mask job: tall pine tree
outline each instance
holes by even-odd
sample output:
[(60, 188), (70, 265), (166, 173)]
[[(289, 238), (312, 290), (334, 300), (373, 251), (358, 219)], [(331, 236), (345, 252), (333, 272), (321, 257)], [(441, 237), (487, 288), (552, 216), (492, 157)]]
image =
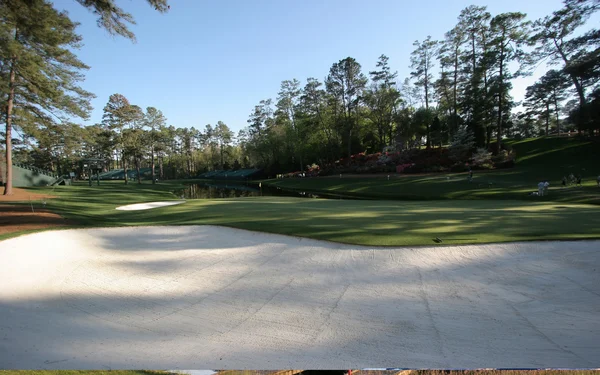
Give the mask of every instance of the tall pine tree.
[(0, 87), (3, 100), (3, 117), (6, 127), (6, 183), (4, 195), (12, 195), (12, 131), (14, 126), (27, 131), (33, 128), (43, 128), (65, 121), (73, 117), (87, 118), (91, 108), (89, 100), (94, 96), (79, 87), (77, 83), (84, 79), (83, 72), (89, 68), (76, 57), (72, 50), (80, 47), (81, 38), (75, 31), (77, 24), (71, 21), (66, 14), (55, 10), (50, 2), (42, 0), (13, 0), (0, 2), (0, 72), (3, 83)]

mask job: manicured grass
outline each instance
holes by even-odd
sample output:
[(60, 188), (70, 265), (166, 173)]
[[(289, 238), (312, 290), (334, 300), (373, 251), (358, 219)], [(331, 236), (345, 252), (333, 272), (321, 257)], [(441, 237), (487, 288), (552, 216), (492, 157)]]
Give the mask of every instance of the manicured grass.
[[(177, 183), (146, 184), (142, 185), (106, 182), (99, 187), (83, 185), (57, 187), (54, 191), (58, 198), (47, 201), (47, 208), (85, 227), (209, 224), (363, 245), (435, 245), (434, 238), (441, 238), (443, 244), (458, 244), (534, 240), (600, 238), (600, 210), (597, 206), (581, 204), (563, 204), (555, 202), (528, 202), (509, 200), (377, 201), (335, 200), (277, 197), (263, 197), (214, 200), (191, 200), (181, 205), (141, 211), (116, 211), (115, 207), (126, 204), (162, 200), (178, 199), (170, 191), (177, 187)], [(36, 189), (46, 193), (50, 189)]]
[[(517, 141), (507, 141), (517, 153), (517, 164), (515, 168), (490, 171), (475, 171), (473, 182), (467, 182), (467, 173), (451, 174), (407, 175), (395, 176), (393, 173), (388, 181), (387, 175), (370, 178), (335, 176), (311, 178), (276, 179), (264, 181), (265, 184), (291, 189), (344, 194), (353, 196), (386, 199), (419, 200), (442, 199), (468, 199), (521, 200), (532, 202), (560, 202), (600, 204), (600, 191), (595, 180), (600, 173), (600, 144), (599, 140), (589, 141), (572, 138), (539, 138)], [(571, 186), (561, 189), (561, 178), (571, 173), (583, 175), (583, 186), (579, 187)], [(550, 181), (550, 190), (547, 197), (528, 196), (530, 192), (537, 190), (537, 184), (541, 181)]]

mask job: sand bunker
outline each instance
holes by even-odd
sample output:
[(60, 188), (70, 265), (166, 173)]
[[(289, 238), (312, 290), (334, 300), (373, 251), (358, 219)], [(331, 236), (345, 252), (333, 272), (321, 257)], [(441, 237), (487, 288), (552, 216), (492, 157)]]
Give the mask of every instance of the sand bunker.
[(122, 206), (116, 207), (116, 210), (130, 211), (143, 210), (151, 209), (156, 208), (175, 205), (185, 203), (185, 201), (162, 201), (157, 202), (150, 202), (135, 204), (126, 205)]
[(248, 368), (331, 368), (400, 367), (452, 368), (515, 367), (539, 368), (548, 367), (590, 368), (600, 367), (600, 241), (554, 242), (423, 248), (371, 248), (338, 244), (210, 226), (148, 227), (74, 230), (38, 233), (0, 242), (0, 362), (3, 368)]

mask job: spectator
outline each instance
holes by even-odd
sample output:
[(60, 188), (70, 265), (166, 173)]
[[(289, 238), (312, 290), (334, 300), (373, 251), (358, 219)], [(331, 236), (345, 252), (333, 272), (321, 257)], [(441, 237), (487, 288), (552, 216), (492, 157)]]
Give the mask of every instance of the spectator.
[(538, 185), (538, 196), (543, 196), (544, 192), (545, 184), (544, 182), (539, 182)]
[(566, 187), (567, 180), (566, 176), (563, 176), (562, 181), (562, 186), (563, 188)]

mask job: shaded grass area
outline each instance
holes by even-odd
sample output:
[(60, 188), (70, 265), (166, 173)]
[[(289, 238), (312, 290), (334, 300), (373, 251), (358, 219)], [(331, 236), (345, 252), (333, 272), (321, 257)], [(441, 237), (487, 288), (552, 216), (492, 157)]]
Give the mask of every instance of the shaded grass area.
[[(466, 173), (391, 176), (388, 181), (386, 174), (373, 178), (350, 177), (338, 176), (311, 178), (277, 179), (264, 181), (265, 184), (289, 189), (344, 194), (352, 196), (385, 199), (418, 200), (462, 199), (522, 200), (532, 202), (560, 202), (600, 204), (600, 189), (595, 181), (600, 172), (600, 142), (596, 140), (581, 140), (573, 138), (542, 138), (505, 142), (513, 147), (517, 155), (517, 163), (515, 168), (489, 171), (475, 171), (473, 181), (468, 183)], [(561, 185), (562, 177), (571, 173), (583, 175), (582, 187), (569, 186), (563, 189)], [(547, 197), (528, 196), (530, 192), (537, 190), (537, 184), (541, 181), (550, 181), (550, 189)]]
[(528, 202), (509, 200), (388, 201), (332, 200), (283, 197), (263, 197), (205, 200), (189, 200), (186, 204), (141, 211), (116, 211), (115, 207), (126, 204), (153, 201), (179, 199), (171, 192), (177, 183), (163, 183), (156, 185), (143, 185), (115, 183), (106, 183), (100, 187), (80, 185), (58, 187), (53, 191), (58, 198), (48, 201), (47, 208), (84, 227), (138, 226), (147, 225), (216, 225), (353, 244), (387, 246), (410, 245), (433, 245), (436, 238), (442, 239), (440, 244), (457, 244), (556, 239), (563, 240), (600, 238), (600, 210), (597, 206), (582, 204), (563, 204), (555, 202)]

